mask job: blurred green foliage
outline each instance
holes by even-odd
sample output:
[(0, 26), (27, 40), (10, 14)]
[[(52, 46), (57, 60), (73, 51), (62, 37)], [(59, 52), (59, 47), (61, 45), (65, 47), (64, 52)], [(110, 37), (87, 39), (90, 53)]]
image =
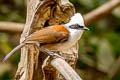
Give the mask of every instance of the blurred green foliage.
[[(79, 47), (80, 45), (79, 54), (79, 58), (77, 64), (77, 70), (80, 76), (85, 80), (120, 80), (120, 76), (119, 61), (120, 55), (120, 12), (120, 7), (116, 8), (111, 14), (108, 15), (88, 26), (90, 29), (90, 31), (85, 31), (83, 35), (81, 40), (79, 40)], [(25, 23), (26, 11), (26, 0), (0, 0), (0, 21), (7, 21), (20, 22)], [(20, 34), (15, 33), (17, 34), (12, 33), (8, 34), (8, 33), (1, 32), (0, 35), (0, 59), (2, 59), (11, 49), (17, 45), (19, 40)], [(17, 52), (18, 54), (14, 55), (8, 62), (3, 64), (1, 62), (0, 65), (0, 69), (3, 71), (0, 71), (0, 80), (11, 80), (13, 77), (15, 73), (19, 60), (19, 52)], [(76, 9), (77, 12), (81, 12), (83, 14), (87, 13), (100, 6), (106, 2), (111, 0), (70, 0), (74, 5)], [(5, 66), (9, 66), (10, 67), (5, 67)], [(15, 36), (17, 35), (18, 37)]]
[(25, 0), (0, 0), (0, 20), (3, 21), (8, 21), (21, 22), (25, 22), (26, 9), (26, 5)]

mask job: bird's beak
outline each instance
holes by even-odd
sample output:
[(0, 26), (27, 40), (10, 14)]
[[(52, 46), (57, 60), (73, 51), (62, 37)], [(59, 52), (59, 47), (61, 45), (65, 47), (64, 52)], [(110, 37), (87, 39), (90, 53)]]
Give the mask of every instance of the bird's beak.
[(90, 29), (84, 26), (82, 29), (83, 30), (88, 30)]

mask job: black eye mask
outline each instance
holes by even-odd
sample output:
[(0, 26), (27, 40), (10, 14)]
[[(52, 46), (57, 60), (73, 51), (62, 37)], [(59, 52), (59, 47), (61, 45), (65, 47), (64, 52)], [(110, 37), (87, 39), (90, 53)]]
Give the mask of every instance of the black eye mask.
[(84, 27), (85, 26), (81, 26), (78, 24), (75, 24), (68, 26), (72, 29), (79, 29)]

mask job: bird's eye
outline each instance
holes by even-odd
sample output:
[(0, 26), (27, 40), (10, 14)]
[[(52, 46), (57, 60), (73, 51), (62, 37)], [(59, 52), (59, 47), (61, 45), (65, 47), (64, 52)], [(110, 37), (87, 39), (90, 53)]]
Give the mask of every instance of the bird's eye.
[(81, 26), (78, 24), (75, 24), (68, 26), (73, 29), (76, 29), (83, 28), (83, 26)]

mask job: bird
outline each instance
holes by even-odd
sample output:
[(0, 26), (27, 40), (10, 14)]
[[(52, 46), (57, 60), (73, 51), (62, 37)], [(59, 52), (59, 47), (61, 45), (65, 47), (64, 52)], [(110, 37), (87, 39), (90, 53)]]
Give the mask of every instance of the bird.
[(81, 13), (75, 13), (70, 19), (68, 23), (60, 25), (53, 25), (46, 27), (43, 28), (35, 32), (34, 32), (28, 36), (25, 40), (16, 47), (9, 53), (8, 54), (3, 60), (3, 62), (5, 61), (13, 54), (18, 50), (28, 44), (30, 44), (36, 42), (41, 45), (40, 46), (40, 47), (45, 48), (51, 51), (62, 51), (70, 48), (77, 43), (79, 39), (80, 39), (82, 34), (84, 30), (90, 30), (86, 27), (85, 26), (84, 19)]

